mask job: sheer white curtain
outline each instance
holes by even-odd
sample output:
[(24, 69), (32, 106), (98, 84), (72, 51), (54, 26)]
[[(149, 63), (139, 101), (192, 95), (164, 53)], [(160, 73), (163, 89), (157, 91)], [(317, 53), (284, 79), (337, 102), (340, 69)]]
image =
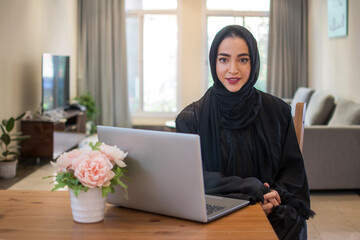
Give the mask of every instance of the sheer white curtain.
[(269, 39), (268, 54), (267, 92), (282, 98), (291, 98), (298, 87), (308, 85), (308, 71), (307, 58), (308, 54), (307, 31), (307, 20), (308, 16), (307, 9), (307, 0), (271, 0), (270, 11)]
[(78, 85), (78, 95), (88, 92), (94, 97), (99, 112), (98, 116), (97, 123), (110, 126), (119, 126), (126, 127), (130, 126), (130, 120), (128, 104), (126, 60), (125, 23), (125, 19), (124, 0), (78, 0), (79, 21), (78, 40), (78, 77), (77, 81)]

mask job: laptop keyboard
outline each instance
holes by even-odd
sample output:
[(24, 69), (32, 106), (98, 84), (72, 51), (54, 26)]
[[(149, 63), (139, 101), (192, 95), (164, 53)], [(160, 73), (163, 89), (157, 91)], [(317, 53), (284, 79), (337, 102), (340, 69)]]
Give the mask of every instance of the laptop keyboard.
[(206, 205), (207, 215), (209, 215), (216, 212), (221, 210), (225, 208), (225, 207), (217, 205), (207, 204)]

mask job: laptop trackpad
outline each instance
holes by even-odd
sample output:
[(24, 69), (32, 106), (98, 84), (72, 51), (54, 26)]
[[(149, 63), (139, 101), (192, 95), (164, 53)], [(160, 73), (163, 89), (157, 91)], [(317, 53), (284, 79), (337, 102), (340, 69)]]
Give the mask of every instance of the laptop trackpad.
[(206, 195), (207, 213), (208, 220), (210, 221), (229, 213), (246, 206), (249, 204), (249, 201), (245, 200), (236, 199), (217, 196), (210, 195)]

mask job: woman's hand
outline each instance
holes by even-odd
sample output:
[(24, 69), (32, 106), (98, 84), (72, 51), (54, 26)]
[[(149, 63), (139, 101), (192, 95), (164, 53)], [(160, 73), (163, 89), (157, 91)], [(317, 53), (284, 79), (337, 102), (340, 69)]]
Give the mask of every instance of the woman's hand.
[[(270, 190), (272, 191), (264, 195), (264, 203), (260, 203), (266, 215), (269, 215), (275, 207), (279, 206), (281, 204), (281, 200), (280, 196), (276, 190)], [(264, 183), (264, 184), (266, 187), (270, 187), (268, 183)]]

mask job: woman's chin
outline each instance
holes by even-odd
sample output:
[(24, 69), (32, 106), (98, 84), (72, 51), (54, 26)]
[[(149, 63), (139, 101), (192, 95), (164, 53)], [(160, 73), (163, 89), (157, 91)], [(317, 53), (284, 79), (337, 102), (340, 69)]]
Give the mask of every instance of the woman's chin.
[(241, 86), (229, 85), (231, 86), (228, 85), (224, 87), (230, 92), (233, 92), (234, 93), (239, 91), (242, 87), (242, 84)]

